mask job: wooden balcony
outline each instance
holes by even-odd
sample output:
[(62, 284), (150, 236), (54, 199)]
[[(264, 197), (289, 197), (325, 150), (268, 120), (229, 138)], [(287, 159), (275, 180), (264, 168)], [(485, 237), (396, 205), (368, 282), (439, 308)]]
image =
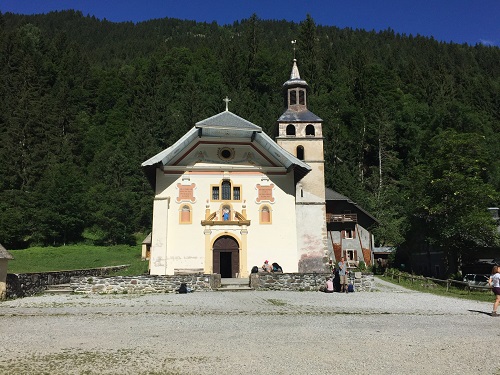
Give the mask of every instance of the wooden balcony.
[(327, 223), (337, 222), (346, 223), (344, 222), (356, 223), (357, 221), (357, 214), (331, 214), (327, 213), (326, 215), (326, 219)]

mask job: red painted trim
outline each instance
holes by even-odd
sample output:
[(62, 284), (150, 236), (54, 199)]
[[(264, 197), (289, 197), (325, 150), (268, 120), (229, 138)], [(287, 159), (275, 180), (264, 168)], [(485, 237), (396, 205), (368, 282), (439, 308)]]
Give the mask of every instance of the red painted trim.
[[(191, 175), (219, 175), (223, 172), (221, 171), (189, 171), (190, 176)], [(232, 175), (264, 175), (264, 173), (260, 172), (256, 172), (250, 171), (247, 172), (243, 171), (230, 171), (231, 176)], [(174, 174), (181, 175), (185, 173), (187, 171), (179, 170), (170, 170), (166, 171), (164, 170), (162, 171), (164, 175), (170, 175)], [(270, 173), (265, 173), (265, 175), (271, 176), (272, 175), (287, 175), (287, 173), (285, 172), (268, 172)]]

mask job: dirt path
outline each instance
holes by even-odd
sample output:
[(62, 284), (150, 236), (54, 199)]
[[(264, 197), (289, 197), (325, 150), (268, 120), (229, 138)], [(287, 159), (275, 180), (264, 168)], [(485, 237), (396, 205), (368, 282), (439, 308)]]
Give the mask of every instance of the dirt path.
[(447, 374), (500, 374), (500, 363), (496, 355), (492, 355), (488, 344), (500, 340), (500, 319), (488, 316), (492, 304), (456, 299), (409, 291), (404, 292), (380, 282), (383, 291), (370, 293), (330, 294), (315, 292), (203, 292), (184, 295), (83, 295), (33, 297), (0, 303), (0, 335), (4, 344), (0, 348), (0, 374), (277, 374)]

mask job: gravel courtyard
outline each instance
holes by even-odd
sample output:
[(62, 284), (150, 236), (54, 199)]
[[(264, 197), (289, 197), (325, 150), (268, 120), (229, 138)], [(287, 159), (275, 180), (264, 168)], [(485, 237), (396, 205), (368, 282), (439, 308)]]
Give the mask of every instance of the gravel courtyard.
[(441, 297), (405, 290), (377, 280), (380, 291), (370, 293), (328, 294), (317, 292), (202, 292), (185, 295), (170, 294), (154, 295), (47, 295), (0, 302), (0, 374), (351, 374), (500, 374), (499, 346), (500, 342), (500, 318), (489, 317), (492, 304)]

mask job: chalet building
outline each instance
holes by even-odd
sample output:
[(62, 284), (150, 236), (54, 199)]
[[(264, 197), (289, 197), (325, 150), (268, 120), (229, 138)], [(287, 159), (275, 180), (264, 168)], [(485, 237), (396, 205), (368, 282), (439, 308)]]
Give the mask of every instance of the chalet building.
[(247, 277), (254, 266), (260, 267), (265, 260), (279, 263), (285, 272), (325, 272), (329, 259), (338, 259), (343, 251), (354, 261), (363, 259), (369, 264), (372, 239), (363, 228), (369, 216), (354, 204), (351, 208), (344, 207), (340, 199), (325, 200), (325, 191), (322, 119), (307, 109), (307, 82), (301, 78), (294, 59), (290, 79), (283, 84), (285, 111), (277, 120), (277, 137), (274, 141), (258, 126), (229, 111), (229, 99), (225, 98), (226, 110), (199, 122), (174, 144), (143, 163), (142, 167), (154, 191), (152, 232), (147, 255), (144, 250), (143, 258), (149, 256), (150, 273), (156, 275), (169, 275), (187, 273), (217, 273), (224, 277)]
[(374, 239), (370, 229), (377, 224), (377, 220), (369, 213), (348, 198), (328, 188), (326, 190), (326, 215), (329, 247), (337, 260), (344, 257), (349, 267), (357, 267), (361, 260), (368, 266), (374, 264)]
[[(420, 250), (412, 252), (408, 257), (409, 265), (398, 265), (402, 268), (405, 268), (413, 272), (427, 276), (432, 276), (438, 278), (444, 278), (448, 276), (446, 270), (451, 267), (445, 264), (445, 256), (443, 252), (438, 250), (433, 249), (431, 245), (425, 244)], [(468, 249), (466, 254), (462, 258), (462, 264), (453, 264), (451, 268), (456, 268), (461, 270), (462, 274), (489, 274), (493, 266), (500, 264), (500, 248), (496, 247), (480, 247)], [(491, 207), (487, 209), (496, 223), (498, 232), (500, 232), (500, 220), (498, 207)], [(421, 243), (426, 243), (422, 239)]]
[(7, 275), (8, 261), (9, 261), (14, 259), (12, 255), (0, 244), (0, 300), (4, 300), (6, 298), (7, 290), (7, 281), (6, 283)]
[(390, 257), (394, 254), (395, 254), (396, 248), (391, 246), (383, 246), (381, 247), (373, 247), (374, 264), (378, 265), (376, 266), (385, 268), (389, 266), (390, 261)]

